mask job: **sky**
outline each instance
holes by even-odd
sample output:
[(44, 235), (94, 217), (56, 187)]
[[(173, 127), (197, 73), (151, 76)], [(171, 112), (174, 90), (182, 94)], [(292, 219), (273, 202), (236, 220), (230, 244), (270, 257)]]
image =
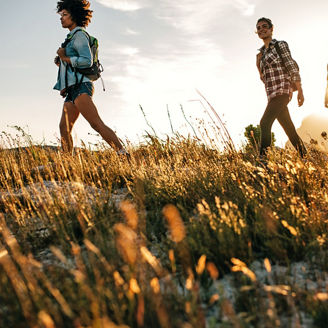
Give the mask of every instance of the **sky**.
[[(196, 127), (210, 121), (196, 89), (203, 94), (224, 121), (235, 143), (239, 145), (244, 141), (244, 129), (248, 124), (258, 125), (267, 103), (264, 87), (259, 78), (255, 63), (255, 57), (262, 43), (255, 33), (256, 20), (263, 16), (271, 18), (274, 24), (274, 38), (288, 42), (293, 56), (300, 67), (305, 99), (304, 107), (298, 108), (295, 95), (289, 107), (294, 124), (299, 127), (304, 119), (313, 114), (322, 121), (328, 120), (328, 111), (323, 105), (326, 84), (328, 56), (327, 27), (328, 0), (322, 0), (201, 0), (90, 0), (93, 18), (87, 30), (99, 40), (99, 57), (105, 70), (103, 76), (107, 90), (103, 92), (100, 81), (96, 81), (94, 100), (103, 121), (117, 132), (118, 136), (137, 144), (142, 141), (146, 130), (151, 132), (138, 105), (143, 107), (146, 117), (158, 135), (163, 136), (178, 132), (184, 135), (193, 134), (180, 108), (181, 104), (187, 119)], [(0, 66), (2, 74), (0, 81), (0, 130), (15, 134), (14, 126), (20, 126), (30, 134), (35, 142), (57, 144), (59, 135), (59, 122), (64, 101), (53, 88), (57, 77), (57, 67), (52, 63), (59, 46), (69, 31), (62, 28), (56, 9), (56, 0), (0, 0), (0, 7), (3, 13), (0, 25), (2, 40), (2, 50), (0, 54)], [(77, 145), (81, 139), (87, 144), (92, 145), (100, 140), (86, 121), (81, 116), (73, 129), (73, 137)], [(273, 129), (278, 145), (283, 145), (287, 139), (279, 124), (275, 122)], [(172, 126), (168, 117), (167, 110), (169, 110)]]

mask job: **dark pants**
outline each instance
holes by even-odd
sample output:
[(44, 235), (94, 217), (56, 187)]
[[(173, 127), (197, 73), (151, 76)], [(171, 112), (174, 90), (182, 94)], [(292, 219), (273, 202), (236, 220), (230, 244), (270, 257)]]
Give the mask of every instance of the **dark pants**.
[(290, 117), (289, 111), (287, 106), (289, 101), (289, 95), (281, 95), (273, 98), (269, 102), (260, 122), (261, 132), (261, 139), (260, 154), (264, 155), (267, 149), (271, 144), (271, 129), (273, 122), (277, 119), (287, 135), (290, 141), (295, 148), (300, 154), (303, 158), (305, 156), (306, 152), (305, 146), (300, 138), (297, 133), (294, 125)]

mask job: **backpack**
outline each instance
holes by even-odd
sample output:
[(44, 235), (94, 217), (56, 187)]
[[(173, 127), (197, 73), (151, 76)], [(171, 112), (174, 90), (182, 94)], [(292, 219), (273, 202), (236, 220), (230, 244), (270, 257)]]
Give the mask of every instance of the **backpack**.
[[(68, 44), (73, 38), (73, 37), (77, 32), (81, 31), (87, 35), (93, 59), (93, 63), (91, 67), (85, 68), (76, 68), (78, 67), (73, 68), (70, 64), (71, 69), (75, 72), (76, 81), (76, 85), (81, 84), (84, 76), (88, 77), (91, 81), (95, 81), (100, 78), (101, 78), (104, 92), (105, 90), (104, 83), (101, 77), (101, 73), (104, 71), (103, 67), (99, 61), (98, 56), (98, 50), (99, 46), (98, 41), (95, 37), (89, 35), (85, 30), (79, 29), (67, 38), (61, 46), (65, 48)], [(82, 76), (80, 82), (78, 82), (77, 73), (76, 75), (77, 72), (81, 74), (82, 74)], [(66, 67), (65, 78), (65, 82), (66, 86), (65, 87), (67, 86), (67, 69)]]
[[(282, 56), (281, 51), (279, 44), (279, 41), (277, 41), (274, 46), (278, 55), (281, 59), (284, 67), (285, 67), (285, 68), (288, 73), (288, 70), (286, 66), (285, 62)], [(297, 88), (295, 83), (293, 82), (291, 82), (292, 91), (294, 92), (297, 91)], [(296, 61), (294, 60), (293, 60), (295, 64), (299, 71), (299, 67)]]

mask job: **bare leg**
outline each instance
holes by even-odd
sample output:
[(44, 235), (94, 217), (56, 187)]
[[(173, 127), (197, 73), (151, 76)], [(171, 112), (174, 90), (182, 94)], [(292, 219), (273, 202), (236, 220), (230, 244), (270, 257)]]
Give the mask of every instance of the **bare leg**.
[(71, 134), (72, 129), (74, 124), (79, 116), (79, 112), (76, 106), (71, 102), (65, 102), (64, 105), (59, 127), (60, 127), (61, 141), (61, 143), (63, 151), (68, 152), (72, 152), (73, 148), (73, 140)]
[(76, 98), (75, 103), (78, 110), (89, 123), (93, 129), (97, 131), (107, 143), (111, 145), (114, 149), (119, 150), (123, 148), (123, 146), (114, 132), (114, 131), (104, 124), (99, 115), (97, 109), (92, 100), (90, 96), (86, 94), (82, 94)]

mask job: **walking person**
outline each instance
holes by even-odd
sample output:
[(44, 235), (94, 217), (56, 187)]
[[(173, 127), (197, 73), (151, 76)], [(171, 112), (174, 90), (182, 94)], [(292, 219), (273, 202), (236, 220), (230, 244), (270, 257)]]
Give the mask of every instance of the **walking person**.
[(268, 104), (260, 122), (261, 132), (261, 136), (260, 155), (265, 155), (266, 151), (271, 144), (271, 130), (273, 122), (277, 119), (283, 128), (290, 141), (303, 158), (306, 154), (306, 148), (297, 133), (294, 125), (290, 117), (289, 111), (287, 106), (292, 97), (292, 93), (297, 90), (297, 98), (299, 107), (303, 105), (304, 99), (298, 65), (292, 58), (287, 42), (273, 39), (273, 25), (271, 20), (263, 17), (258, 20), (256, 26), (258, 36), (264, 43), (257, 57), (257, 66), (259, 70), (260, 77), (264, 84), (268, 100)]
[(60, 15), (61, 26), (69, 30), (66, 40), (58, 50), (55, 60), (55, 64), (59, 67), (57, 82), (53, 89), (59, 90), (61, 96), (65, 98), (60, 123), (61, 144), (64, 151), (72, 152), (73, 148), (73, 140), (71, 134), (73, 126), (80, 114), (90, 123), (91, 127), (99, 133), (105, 141), (113, 147), (119, 154), (128, 155), (127, 151), (123, 147), (113, 130), (106, 126), (100, 117), (92, 98), (94, 91), (94, 87), (92, 82), (88, 76), (79, 72), (78, 69), (90, 68), (93, 64), (93, 55), (90, 46), (89, 40), (90, 36), (86, 33), (85, 28), (91, 22), (92, 12), (89, 1), (85, 0), (63, 0), (57, 2), (57, 11)]

